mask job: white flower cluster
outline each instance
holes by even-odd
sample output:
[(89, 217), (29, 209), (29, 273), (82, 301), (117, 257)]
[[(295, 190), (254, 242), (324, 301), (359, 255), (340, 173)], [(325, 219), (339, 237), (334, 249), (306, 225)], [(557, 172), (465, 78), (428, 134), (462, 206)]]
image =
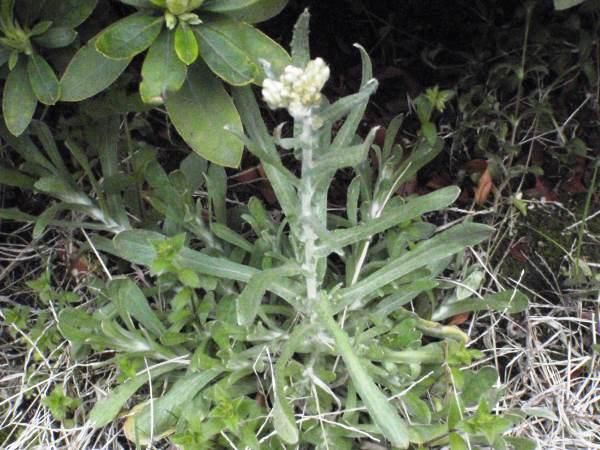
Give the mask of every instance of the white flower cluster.
[(278, 79), (266, 78), (263, 83), (262, 96), (271, 109), (286, 108), (294, 118), (302, 118), (307, 116), (312, 108), (320, 103), (321, 99), (321, 90), (328, 79), (330, 74), (329, 68), (325, 62), (320, 57), (310, 61), (304, 69), (291, 65), (286, 66), (283, 73)]

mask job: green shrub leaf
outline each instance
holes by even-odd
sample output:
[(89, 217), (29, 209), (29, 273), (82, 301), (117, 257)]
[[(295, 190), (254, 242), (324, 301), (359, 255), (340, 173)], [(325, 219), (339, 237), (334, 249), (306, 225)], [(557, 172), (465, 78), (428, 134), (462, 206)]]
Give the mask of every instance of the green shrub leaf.
[(57, 77), (53, 70), (46, 60), (37, 54), (33, 54), (28, 60), (27, 69), (32, 88), (38, 100), (45, 105), (54, 105), (58, 100), (60, 96), (60, 85)]
[(231, 17), (247, 23), (256, 23), (264, 21), (279, 14), (287, 4), (289, 0), (209, 0), (201, 7), (204, 10), (226, 14)]
[(160, 33), (162, 28), (164, 19), (160, 17), (134, 14), (124, 18), (116, 22), (101, 32), (96, 41), (96, 49), (108, 58), (115, 59), (129, 59), (151, 46)]
[(175, 35), (167, 30), (164, 30), (151, 46), (145, 57), (141, 72), (142, 76), (142, 81), (140, 85), (140, 94), (144, 103), (157, 104), (162, 104), (169, 93), (179, 90), (185, 81), (187, 74), (187, 66), (180, 60), (175, 52), (173, 40)]
[(202, 63), (198, 62), (189, 68), (188, 76), (181, 89), (167, 98), (166, 105), (169, 115), (176, 129), (189, 146), (202, 157), (217, 164), (229, 167), (237, 167), (241, 160), (243, 145), (234, 135), (225, 129), (225, 126), (241, 134), (242, 130), (241, 121), (232, 101), (221, 84)]
[(8, 129), (14, 136), (19, 136), (27, 129), (32, 119), (36, 109), (37, 103), (37, 99), (31, 85), (27, 71), (25, 61), (21, 60), (8, 75), (4, 85), (2, 104), (3, 113), (5, 122)]
[(34, 41), (41, 46), (50, 49), (66, 47), (74, 41), (77, 36), (77, 32), (71, 28), (67, 27), (53, 27), (44, 33), (34, 38)]
[(196, 28), (200, 30), (203, 28), (211, 30), (215, 33), (221, 34), (237, 48), (241, 49), (256, 67), (257, 69), (254, 73), (253, 83), (261, 84), (264, 78), (264, 74), (260, 62), (261, 59), (268, 61), (274, 74), (277, 76), (282, 73), (285, 66), (291, 64), (291, 59), (287, 52), (277, 43), (263, 33), (252, 26), (242, 22), (232, 20), (222, 17), (214, 17), (210, 16), (205, 18), (202, 27)]
[(174, 39), (175, 50), (180, 60), (187, 65), (192, 64), (198, 58), (199, 52), (198, 42), (194, 33), (189, 26), (182, 22), (180, 22), (175, 32), (175, 41)]
[(74, 56), (67, 67), (60, 81), (61, 87), (61, 100), (68, 102), (77, 102), (93, 96), (104, 90), (114, 82), (125, 69), (129, 65), (130, 59), (124, 59), (118, 60), (110, 59), (98, 52), (95, 46), (96, 38), (94, 38), (86, 45), (80, 49)]
[(252, 61), (247, 53), (235, 42), (226, 34), (221, 31), (218, 27), (203, 24), (194, 28), (199, 41), (202, 58), (211, 70), (222, 79), (231, 85), (238, 86), (244, 85), (252, 82), (255, 78), (258, 72), (258, 68)]
[(84, 22), (93, 12), (97, 4), (97, 0), (45, 0), (42, 15), (44, 19), (52, 21), (53, 26), (58, 27), (62, 27), (75, 28)]

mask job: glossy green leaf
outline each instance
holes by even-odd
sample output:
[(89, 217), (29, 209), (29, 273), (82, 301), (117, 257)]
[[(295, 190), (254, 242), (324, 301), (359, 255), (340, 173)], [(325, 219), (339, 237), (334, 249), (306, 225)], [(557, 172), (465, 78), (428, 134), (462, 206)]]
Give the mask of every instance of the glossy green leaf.
[(58, 100), (60, 96), (60, 85), (57, 77), (54, 71), (44, 58), (35, 53), (28, 58), (27, 70), (32, 88), (38, 100), (45, 105), (54, 105)]
[(97, 0), (46, 0), (41, 15), (45, 20), (50, 20), (55, 27), (63, 27), (74, 28), (78, 26), (86, 20), (91, 15), (97, 4)]
[(8, 129), (14, 136), (19, 136), (27, 129), (32, 119), (36, 109), (37, 103), (37, 99), (31, 85), (26, 67), (26, 62), (21, 60), (8, 75), (4, 85), (2, 104), (2, 108), (5, 122)]
[(244, 52), (257, 69), (254, 74), (253, 83), (261, 84), (264, 78), (264, 73), (261, 65), (260, 60), (268, 61), (274, 74), (277, 76), (282, 73), (284, 68), (291, 63), (291, 59), (287, 52), (277, 43), (269, 37), (254, 27), (246, 23), (232, 20), (222, 17), (206, 16), (202, 26), (196, 29), (200, 30), (203, 28), (209, 29), (226, 37), (228, 41)]
[(148, 383), (155, 380), (162, 375), (182, 367), (180, 364), (173, 363), (158, 366), (140, 374), (113, 389), (108, 395), (97, 402), (90, 412), (88, 419), (93, 427), (99, 428), (107, 425), (116, 418), (126, 403), (135, 393), (139, 388)]
[(202, 24), (194, 28), (194, 31), (197, 35), (200, 47), (200, 52), (204, 61), (213, 72), (229, 84), (236, 86), (244, 85), (252, 82), (255, 78), (258, 72), (258, 68), (252, 61), (247, 53), (235, 42), (218, 28), (206, 24)]
[(133, 14), (118, 21), (108, 27), (99, 34), (96, 43), (96, 49), (105, 56), (112, 59), (129, 59), (142, 52), (151, 46), (160, 33), (163, 26), (164, 17), (156, 17), (139, 14)]
[(180, 22), (176, 28), (174, 40), (175, 50), (177, 55), (181, 61), (187, 65), (190, 65), (197, 60), (199, 53), (199, 46), (195, 35), (191, 28), (187, 24)]
[(481, 299), (470, 299), (462, 300), (440, 306), (432, 315), (432, 320), (436, 321), (440, 321), (458, 314), (475, 311), (488, 310), (507, 312), (513, 314), (521, 312), (527, 309), (528, 303), (528, 299), (522, 292), (515, 290), (507, 290), (494, 294), (488, 295)]
[(104, 90), (114, 82), (125, 69), (129, 65), (130, 59), (116, 60), (107, 58), (96, 50), (95, 44), (96, 38), (94, 38), (86, 45), (80, 49), (74, 56), (67, 67), (60, 81), (61, 87), (61, 100), (69, 102), (77, 102), (93, 96)]
[(140, 85), (140, 92), (142, 99), (145, 103), (156, 104), (162, 104), (170, 92), (174, 92), (180, 89), (185, 81), (187, 74), (187, 66), (180, 60), (175, 52), (173, 40), (174, 34), (165, 29), (151, 46), (145, 57), (141, 73), (142, 77), (142, 81)]
[(201, 9), (226, 14), (231, 17), (247, 23), (256, 23), (264, 21), (279, 14), (283, 10), (287, 4), (289, 0), (207, 0)]
[(77, 36), (77, 32), (68, 27), (52, 27), (46, 32), (34, 38), (35, 43), (43, 47), (52, 49), (65, 47), (72, 43)]
[(241, 160), (243, 145), (234, 135), (225, 129), (225, 126), (237, 132), (242, 133), (241, 121), (232, 101), (218, 79), (202, 64), (197, 63), (189, 68), (188, 76), (181, 89), (167, 98), (166, 107), (173, 124), (181, 136), (192, 149), (204, 158), (217, 164), (229, 167), (237, 167)]

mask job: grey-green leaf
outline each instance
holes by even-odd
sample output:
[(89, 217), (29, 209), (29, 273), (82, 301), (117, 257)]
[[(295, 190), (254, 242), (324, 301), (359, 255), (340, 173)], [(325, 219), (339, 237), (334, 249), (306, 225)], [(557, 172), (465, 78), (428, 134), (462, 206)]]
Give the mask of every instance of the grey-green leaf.
[(135, 415), (135, 429), (139, 434), (142, 439), (147, 439), (152, 435), (156, 436), (163, 432), (176, 422), (179, 414), (186, 401), (192, 399), (206, 386), (222, 373), (222, 369), (210, 369), (197, 373), (189, 373), (177, 381), (166, 394), (155, 400), (151, 409), (150, 405), (146, 406), (139, 415)]
[(286, 265), (277, 268), (265, 270), (254, 275), (252, 277), (236, 300), (237, 320), (238, 324), (243, 325), (249, 325), (253, 323), (259, 310), (259, 308), (265, 293), (274, 283), (283, 277), (287, 277), (299, 274), (301, 270), (294, 265)]
[(35, 53), (28, 58), (27, 70), (32, 88), (38, 100), (45, 105), (54, 105), (58, 100), (60, 96), (60, 85), (57, 77), (54, 71), (45, 59), (39, 55)]
[(401, 205), (389, 209), (379, 218), (358, 226), (348, 229), (343, 229), (332, 231), (322, 243), (323, 247), (319, 252), (325, 254), (371, 237), (403, 222), (411, 220), (420, 216), (428, 212), (439, 210), (448, 206), (454, 202), (460, 193), (460, 189), (454, 186), (450, 186), (419, 197), (414, 198)]
[(96, 428), (102, 427), (108, 424), (115, 419), (127, 401), (140, 387), (149, 382), (155, 380), (162, 375), (169, 372), (182, 367), (182, 366), (175, 363), (170, 363), (153, 368), (146, 372), (140, 374), (120, 385), (114, 389), (104, 398), (98, 401), (94, 406), (91, 411), (88, 419), (92, 426)]
[(367, 409), (371, 417), (386, 438), (396, 447), (406, 449), (409, 445), (408, 426), (399, 416), (395, 409), (375, 384), (371, 377), (362, 365), (359, 359), (354, 352), (349, 338), (345, 331), (341, 329), (338, 323), (334, 320), (326, 303), (328, 299), (323, 299), (318, 306), (319, 318), (335, 340), (337, 349), (343, 360), (356, 389)]
[(366, 297), (384, 286), (409, 273), (424, 266), (462, 251), (468, 246), (476, 245), (489, 237), (493, 229), (485, 225), (470, 223), (464, 223), (442, 232), (419, 244), (412, 250), (400, 256), (352, 286), (340, 291), (340, 301), (335, 305), (334, 312), (342, 310), (345, 306), (349, 306), (355, 303), (359, 304)]
[(196, 62), (189, 70), (187, 79), (181, 89), (168, 97), (166, 103), (168, 113), (176, 129), (189, 146), (202, 157), (217, 164), (229, 167), (237, 167), (241, 160), (243, 145), (233, 134), (227, 131), (225, 127), (232, 129), (241, 134), (242, 130), (241, 120), (233, 103), (219, 80), (200, 62)]
[(441, 305), (432, 315), (432, 320), (436, 321), (440, 321), (461, 313), (468, 312), (485, 310), (504, 311), (514, 314), (521, 312), (527, 309), (528, 303), (528, 299), (522, 292), (515, 290), (508, 290), (493, 294), (488, 295), (481, 299), (467, 299)]
[(118, 278), (113, 280), (109, 283), (108, 290), (112, 301), (114, 302), (122, 316), (129, 315), (138, 321), (142, 327), (155, 336), (159, 337), (167, 331), (165, 327), (156, 314), (150, 307), (146, 297), (138, 286), (134, 282), (127, 278)]
[(36, 109), (37, 103), (37, 99), (31, 85), (27, 71), (25, 61), (21, 59), (11, 72), (9, 73), (4, 85), (2, 104), (2, 108), (5, 122), (8, 129), (13, 136), (19, 136), (27, 129), (32, 119)]

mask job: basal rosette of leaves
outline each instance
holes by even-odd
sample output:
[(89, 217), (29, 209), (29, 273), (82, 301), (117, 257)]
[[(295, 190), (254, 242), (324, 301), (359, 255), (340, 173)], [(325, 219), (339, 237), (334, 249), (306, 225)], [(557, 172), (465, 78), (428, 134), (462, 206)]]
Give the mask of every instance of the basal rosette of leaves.
[(65, 47), (78, 42), (76, 28), (92, 14), (97, 6), (97, 0), (69, 1), (2, 0), (0, 26), (4, 36), (0, 41), (0, 63), (8, 62), (10, 72), (4, 86), (3, 113), (8, 130), (17, 137), (26, 130), (35, 113), (37, 104), (52, 105), (59, 101), (80, 102), (105, 90), (123, 73), (136, 55), (144, 54), (139, 89), (142, 100), (151, 105), (164, 104), (174, 126), (187, 144), (206, 159), (225, 166), (237, 167), (244, 147), (232, 134), (224, 130), (226, 126), (241, 132), (242, 127), (239, 115), (223, 84), (238, 86), (262, 82), (263, 74), (258, 61), (268, 58), (276, 72), (289, 63), (289, 56), (282, 47), (251, 25), (276, 15), (285, 7), (287, 0), (124, 0), (120, 2), (135, 7), (137, 11), (111, 24), (79, 48), (59, 78), (52, 67), (38, 50)]
[[(25, 137), (6, 139), (37, 172), (19, 178), (13, 173), (14, 182), (35, 187), (59, 200), (55, 209), (38, 218), (0, 209), (0, 215), (35, 222), (34, 232), (39, 235), (47, 225), (65, 226), (53, 217), (61, 207), (92, 220), (65, 224), (90, 230), (90, 246), (97, 255), (112, 255), (136, 265), (144, 280), (116, 275), (93, 275), (89, 282), (94, 302), (61, 308), (58, 329), (71, 342), (73, 357), (82, 358), (104, 350), (118, 370), (117, 385), (94, 403), (87, 419), (91, 426), (103, 427), (123, 417), (123, 432), (140, 447), (164, 439), (184, 450), (233, 448), (268, 449), (292, 448), (349, 450), (366, 446), (460, 450), (470, 448), (533, 449), (530, 442), (505, 435), (524, 415), (519, 411), (494, 409), (502, 395), (495, 369), (482, 365), (472, 368), (482, 353), (467, 346), (467, 337), (460, 328), (444, 323), (447, 318), (469, 311), (496, 310), (515, 314), (527, 308), (527, 297), (515, 290), (478, 296), (482, 276), (470, 276), (458, 287), (443, 284), (449, 273), (462, 273), (461, 254), (489, 237), (491, 228), (470, 222), (440, 229), (422, 219), (422, 215), (445, 209), (457, 199), (459, 188), (447, 187), (419, 197), (400, 198), (394, 192), (444, 149), (434, 119), (452, 93), (433, 88), (414, 102), (420, 126), (417, 135), (398, 144), (403, 122), (400, 116), (390, 123), (382, 145), (374, 145), (375, 129), (363, 139), (356, 133), (370, 97), (377, 87), (368, 56), (360, 47), (363, 77), (360, 91), (331, 103), (316, 93), (329, 74), (322, 60), (311, 60), (308, 49), (308, 13), (300, 16), (292, 44), (292, 78), (271, 78), (271, 106), (286, 107), (295, 119), (288, 136), (280, 126), (270, 135), (249, 86), (233, 88), (233, 97), (244, 126), (244, 133), (229, 129), (260, 160), (282, 210), (282, 219), (275, 219), (256, 197), (238, 208), (227, 209), (227, 180), (224, 169), (190, 154), (177, 170), (167, 173), (148, 148), (134, 152), (129, 173), (118, 163), (119, 118), (94, 125), (102, 182), (74, 141), (65, 145), (81, 167), (97, 199), (85, 192), (73, 177), (60, 181), (64, 168), (45, 126), (33, 127), (43, 151)], [(347, 186), (345, 213), (329, 214), (328, 190), (340, 169), (354, 176)], [(289, 150), (303, 168), (298, 176), (282, 161), (280, 149)], [(135, 201), (136, 186), (143, 186), (143, 202)], [(202, 198), (192, 197), (199, 188), (208, 194)]]

